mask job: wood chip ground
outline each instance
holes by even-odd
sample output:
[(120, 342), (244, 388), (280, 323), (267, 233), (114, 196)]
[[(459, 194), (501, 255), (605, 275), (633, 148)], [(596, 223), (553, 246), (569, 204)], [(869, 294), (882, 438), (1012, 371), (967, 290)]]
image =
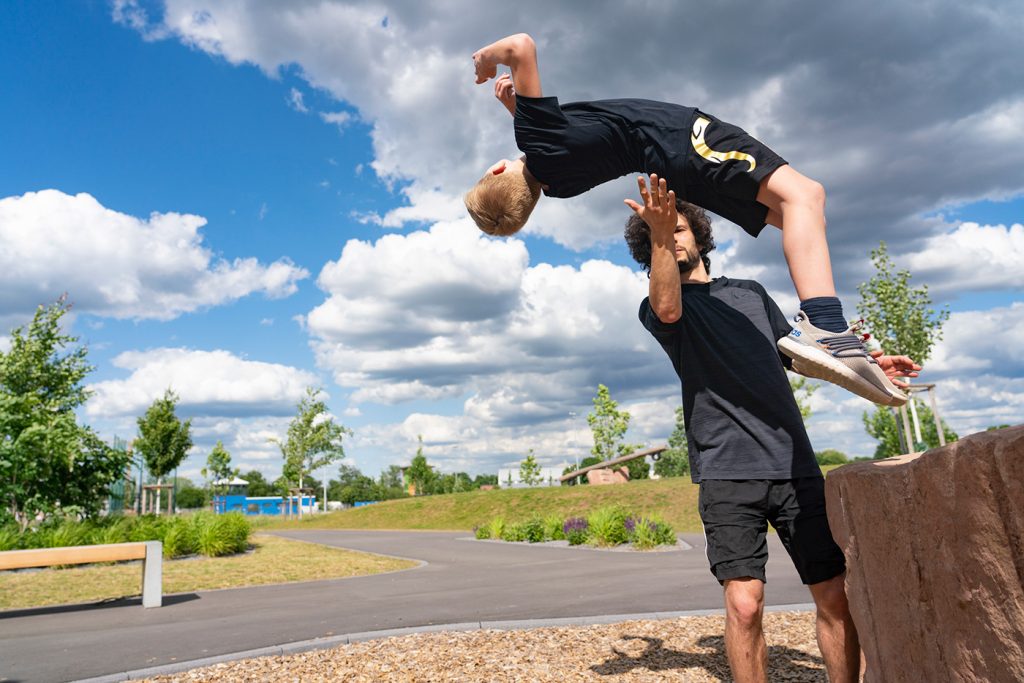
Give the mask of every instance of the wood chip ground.
[[(272, 681), (308, 683), (334, 681), (366, 683), (382, 681), (411, 682), (458, 681), (565, 683), (576, 681), (635, 682), (671, 681), (704, 682), (731, 680), (724, 650), (724, 617), (707, 616), (577, 627), (548, 627), (529, 630), (481, 630), (465, 632), (424, 633), (358, 643), (292, 655), (236, 661), (152, 679), (163, 682), (254, 682)], [(827, 680), (814, 632), (813, 612), (766, 612), (764, 619), (771, 681), (822, 682)]]

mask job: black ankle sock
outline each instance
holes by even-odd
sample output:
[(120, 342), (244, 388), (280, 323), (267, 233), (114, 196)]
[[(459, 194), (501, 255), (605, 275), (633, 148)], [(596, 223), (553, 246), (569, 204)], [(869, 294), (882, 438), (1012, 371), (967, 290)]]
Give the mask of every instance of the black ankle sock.
[(844, 332), (849, 327), (843, 315), (841, 301), (836, 297), (814, 297), (801, 302), (801, 310), (807, 315), (811, 325), (820, 329), (838, 333)]

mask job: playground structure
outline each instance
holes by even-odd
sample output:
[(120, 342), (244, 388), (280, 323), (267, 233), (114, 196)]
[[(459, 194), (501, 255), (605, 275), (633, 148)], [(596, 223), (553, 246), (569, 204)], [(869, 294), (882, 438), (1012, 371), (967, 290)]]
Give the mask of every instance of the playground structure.
[(173, 494), (174, 484), (160, 484), (143, 485), (141, 491), (142, 495), (141, 510), (142, 514), (160, 514), (161, 500), (161, 490), (168, 490), (166, 512), (169, 515), (173, 515)]
[(912, 394), (927, 391), (931, 410), (935, 423), (940, 447), (946, 445), (944, 432), (935, 397), (934, 389), (936, 385), (933, 383), (908, 385), (905, 390), (911, 397), (911, 400), (893, 411), (897, 417), (897, 433), (902, 454), (918, 453), (926, 450), (916, 407)]
[[(559, 480), (562, 484), (587, 474), (589, 484), (606, 484), (625, 483), (628, 479), (628, 467), (617, 469), (615, 467), (650, 456), (655, 461), (659, 459), (662, 452), (668, 449), (667, 445), (660, 446), (608, 460), (562, 475)], [(622, 469), (626, 470), (626, 477), (621, 473)]]

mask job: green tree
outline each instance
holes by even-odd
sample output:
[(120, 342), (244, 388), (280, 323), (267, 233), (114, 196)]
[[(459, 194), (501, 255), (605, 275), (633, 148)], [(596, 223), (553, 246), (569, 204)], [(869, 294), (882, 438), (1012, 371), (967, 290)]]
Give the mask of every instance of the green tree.
[(819, 466), (828, 465), (840, 465), (845, 464), (850, 461), (845, 454), (835, 449), (827, 449), (815, 453), (816, 460)]
[(886, 242), (882, 241), (877, 249), (871, 251), (870, 256), (877, 273), (868, 281), (858, 287), (861, 299), (857, 306), (858, 314), (864, 319), (864, 331), (870, 334), (886, 353), (907, 355), (923, 365), (928, 358), (935, 343), (942, 338), (941, 329), (950, 314), (947, 306), (940, 310), (933, 309), (927, 285), (912, 287), (910, 283), (912, 276), (908, 270), (895, 271), (895, 266), (887, 252)]
[[(137, 419), (139, 434), (134, 443), (135, 449), (141, 454), (150, 473), (161, 484), (164, 477), (180, 465), (193, 445), (191, 437), (191, 419), (181, 422), (174, 411), (179, 398), (168, 388), (161, 399), (156, 399), (143, 416)], [(160, 490), (157, 491), (157, 514), (161, 513)]]
[(590, 452), (602, 461), (630, 454), (636, 450), (639, 446), (625, 443), (623, 439), (628, 427), (631, 417), (628, 411), (618, 409), (618, 403), (611, 398), (607, 387), (602, 384), (598, 386), (598, 394), (593, 400), (594, 410), (587, 415), (587, 420), (593, 434), (594, 445)]
[[(930, 356), (934, 343), (942, 338), (941, 329), (950, 314), (947, 306), (939, 311), (933, 308), (927, 285), (912, 287), (910, 281), (912, 277), (908, 270), (895, 271), (895, 266), (888, 254), (886, 245), (883, 240), (877, 249), (871, 251), (871, 257), (876, 273), (869, 281), (858, 286), (861, 299), (857, 306), (858, 313), (864, 320), (864, 331), (870, 334), (886, 353), (907, 355), (923, 365)], [(875, 457), (886, 457), (900, 452), (896, 428), (896, 418), (889, 409), (876, 405), (872, 416), (865, 412), (862, 419), (869, 434), (880, 441)], [(931, 431), (936, 432), (932, 424)]]
[(473, 478), (471, 488), (477, 489), (485, 485), (498, 486), (498, 474), (480, 474)]
[[(879, 442), (872, 458), (879, 459), (901, 454), (898, 430), (902, 430), (902, 425), (898, 422), (896, 413), (889, 409), (879, 407), (872, 413), (864, 413), (862, 418), (866, 431)], [(914, 399), (925, 448), (934, 448), (939, 446), (938, 434), (932, 411), (927, 406), (924, 402)], [(943, 422), (943, 430), (946, 444), (958, 440), (958, 435)], [(913, 434), (913, 425), (911, 429)]]
[(810, 399), (813, 394), (819, 387), (819, 385), (810, 381), (807, 377), (795, 375), (790, 375), (789, 380), (790, 386), (802, 417), (805, 422), (810, 416), (812, 411), (810, 404)]
[(379, 484), (386, 488), (393, 488), (404, 489), (404, 477), (402, 472), (402, 468), (396, 465), (391, 465), (382, 471), (379, 480)]
[(89, 517), (97, 515), (111, 485), (121, 477), (130, 460), (124, 451), (110, 448), (88, 427), (77, 424), (74, 411), (84, 405), (89, 395), (81, 382), (93, 368), (87, 363), (87, 348), (73, 346), (79, 339), (61, 332), (60, 321), (70, 308), (64, 296), (51, 305), (38, 307), (31, 322), (12, 331), (9, 350), (0, 355), (0, 522), (14, 520), (23, 531), (37, 515), (48, 515), (59, 509), (76, 512)]
[(528, 486), (532, 487), (540, 484), (542, 480), (541, 473), (541, 466), (535, 458), (533, 449), (531, 447), (526, 457), (520, 464), (520, 480)]
[[(310, 386), (297, 406), (297, 416), (290, 422), (285, 440), (270, 439), (280, 447), (285, 463), (283, 469), (283, 476), (287, 481), (296, 483), (301, 488), (304, 484), (304, 478), (313, 471), (344, 458), (343, 438), (352, 434), (351, 430), (335, 422), (328, 410), (326, 404), (320, 397), (321, 391)], [(302, 512), (300, 505), (300, 517)]]
[(690, 470), (688, 454), (688, 447), (685, 430), (684, 410), (682, 406), (678, 406), (675, 411), (676, 422), (673, 431), (668, 440), (669, 448), (661, 453), (659, 460), (655, 462), (655, 473), (660, 477), (675, 477), (688, 475)]
[(208, 456), (206, 466), (201, 471), (201, 475), (208, 480), (210, 490), (213, 495), (221, 495), (228, 490), (227, 484), (217, 485), (218, 481), (230, 480), (239, 475), (239, 468), (231, 468), (231, 457), (229, 453), (223, 446), (222, 442), (218, 440)]
[(406, 471), (406, 476), (413, 485), (415, 489), (415, 495), (428, 495), (433, 489), (433, 485), (437, 477), (436, 473), (428, 463), (423, 451), (423, 440), (422, 435), (418, 435), (418, 447), (416, 453), (411, 462), (410, 466)]
[(270, 482), (267, 482), (262, 473), (257, 470), (253, 470), (239, 477), (247, 482), (246, 492), (248, 496), (255, 497), (260, 497), (277, 495), (277, 491)]

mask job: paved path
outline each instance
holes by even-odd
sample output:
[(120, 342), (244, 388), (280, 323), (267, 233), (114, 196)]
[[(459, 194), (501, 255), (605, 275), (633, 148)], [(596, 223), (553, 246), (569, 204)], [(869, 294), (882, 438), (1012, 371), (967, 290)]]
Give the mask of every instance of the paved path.
[[(680, 535), (690, 549), (673, 552), (635, 553), (469, 541), (467, 532), (295, 531), (279, 535), (318, 543), (409, 558), (425, 562), (420, 567), (395, 573), (315, 582), (210, 591), (164, 596), (164, 608), (142, 609), (137, 599), (107, 603), (0, 612), (0, 681), (68, 681), (342, 634), (431, 625), (680, 611), (721, 607), (721, 589), (708, 571), (702, 535)], [(810, 599), (776, 536), (769, 535), (768, 605), (808, 603)]]

